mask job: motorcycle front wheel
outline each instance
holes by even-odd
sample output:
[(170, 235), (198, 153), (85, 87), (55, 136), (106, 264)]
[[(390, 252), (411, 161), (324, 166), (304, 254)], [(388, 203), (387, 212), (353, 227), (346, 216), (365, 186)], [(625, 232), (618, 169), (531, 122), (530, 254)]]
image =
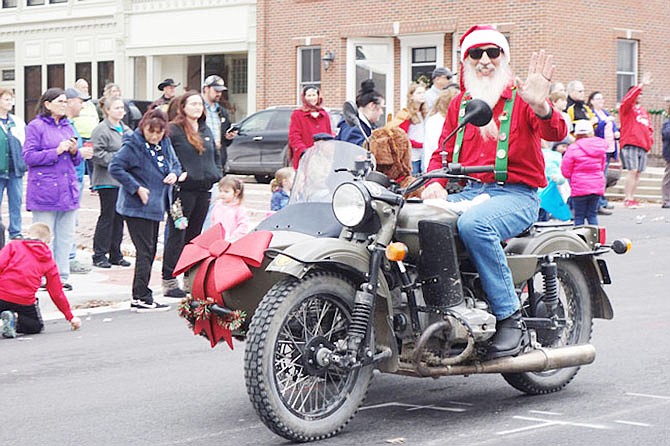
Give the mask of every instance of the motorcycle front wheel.
[[(590, 290), (582, 269), (575, 262), (559, 260), (557, 264), (558, 288), (559, 301), (557, 315), (559, 319), (565, 319), (565, 326), (557, 330), (536, 330), (537, 340), (543, 347), (554, 348), (588, 343), (591, 337), (592, 329), (592, 315)], [(525, 393), (533, 395), (552, 393), (560, 390), (569, 384), (578, 372), (580, 367), (569, 367), (541, 372), (532, 372), (503, 374), (504, 379), (513, 387)], [(528, 284), (528, 293), (532, 295), (541, 295), (545, 291), (542, 273), (538, 270)], [(546, 316), (533, 314), (531, 302), (532, 296), (522, 296), (524, 316)]]
[(356, 291), (354, 284), (341, 275), (331, 272), (312, 272), (301, 279), (289, 278), (275, 284), (264, 297), (257, 309), (249, 328), (245, 352), (245, 380), (249, 397), (263, 423), (277, 434), (289, 440), (303, 442), (328, 438), (341, 430), (354, 415), (365, 398), (372, 373), (372, 366), (349, 368), (326, 365), (319, 353), (328, 349), (333, 350), (346, 339), (351, 318), (351, 303)]

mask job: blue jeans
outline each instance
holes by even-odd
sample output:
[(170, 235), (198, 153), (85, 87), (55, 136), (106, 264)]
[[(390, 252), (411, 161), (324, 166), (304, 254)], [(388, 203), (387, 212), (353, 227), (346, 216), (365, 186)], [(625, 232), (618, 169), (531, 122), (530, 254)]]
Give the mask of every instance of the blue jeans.
[(62, 282), (66, 282), (70, 274), (69, 259), (69, 255), (75, 235), (75, 229), (77, 210), (69, 211), (32, 211), (33, 217), (33, 222), (41, 222), (47, 224), (50, 228), (52, 232), (52, 239), (50, 247), (52, 251)]
[(421, 160), (417, 160), (415, 161), (411, 161), (412, 173), (414, 176), (418, 175), (422, 173), (421, 166)]
[(501, 242), (522, 232), (534, 223), (538, 215), (539, 205), (536, 189), (522, 184), (513, 184), (499, 185), (495, 183), (481, 184), (473, 182), (467, 185), (461, 193), (450, 195), (449, 201), (469, 200), (480, 194), (488, 194), (490, 199), (467, 210), (459, 217), (457, 224), (460, 237), (465, 245), (478, 272), (492, 312), (499, 321), (506, 318), (519, 309), (519, 303), (510, 269)]
[[(75, 241), (76, 236), (73, 238), (72, 247), (68, 257), (70, 261), (76, 260), (77, 248), (76, 239)], [(80, 206), (82, 202), (83, 190), (83, 177), (78, 181), (79, 189), (79, 200)], [(75, 231), (79, 224), (79, 209), (76, 210), (75, 227)]]
[(2, 204), (2, 199), (5, 188), (7, 191), (9, 214), (9, 237), (13, 238), (21, 234), (22, 224), (21, 207), (22, 203), (23, 183), (22, 177), (10, 175), (8, 179), (0, 178), (0, 209)]
[(578, 196), (572, 197), (574, 216), (574, 225), (576, 226), (583, 225), (586, 219), (590, 225), (598, 225), (598, 209), (601, 196), (594, 194), (583, 196)]

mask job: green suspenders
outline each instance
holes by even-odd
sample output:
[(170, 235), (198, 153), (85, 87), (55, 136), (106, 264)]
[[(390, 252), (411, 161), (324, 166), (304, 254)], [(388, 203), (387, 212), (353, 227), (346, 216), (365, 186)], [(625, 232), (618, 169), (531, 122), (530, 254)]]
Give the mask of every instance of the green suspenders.
[[(511, 124), (511, 117), (517, 90), (513, 88), (512, 96), (505, 101), (503, 112), (499, 117), (500, 125), (498, 136), (498, 141), (496, 151), (494, 173), (496, 182), (505, 182), (507, 178), (509, 135)], [(457, 134), (452, 161), (457, 164), (462, 144), (465, 127), (462, 127)], [(469, 94), (465, 93), (462, 98), (459, 113), (459, 123), (465, 114), (465, 108), (469, 99)]]

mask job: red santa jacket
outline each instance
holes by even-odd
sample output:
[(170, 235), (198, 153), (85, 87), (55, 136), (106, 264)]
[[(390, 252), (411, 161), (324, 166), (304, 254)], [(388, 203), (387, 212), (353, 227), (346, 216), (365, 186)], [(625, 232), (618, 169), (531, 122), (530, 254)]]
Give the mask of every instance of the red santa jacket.
[(324, 109), (320, 108), (316, 117), (312, 116), (312, 111), (301, 108), (293, 111), (290, 121), (289, 130), (289, 144), (291, 151), (293, 167), (297, 169), (300, 158), (305, 151), (314, 145), (313, 136), (319, 133), (324, 133), (333, 134), (329, 115)]
[[(509, 135), (504, 136), (509, 138), (507, 183), (521, 183), (533, 187), (543, 187), (547, 185), (545, 173), (544, 159), (541, 148), (541, 139), (549, 141), (560, 141), (567, 135), (567, 126), (560, 112), (554, 109), (551, 117), (544, 120), (539, 118), (528, 104), (517, 94), (512, 112)], [(494, 139), (484, 139), (478, 127), (466, 125), (459, 157), (459, 163), (466, 166), (494, 165), (498, 141)], [(445, 138), (458, 124), (458, 116), (463, 92), (450, 103), (438, 147), (442, 147)], [(512, 88), (508, 87), (493, 109), (493, 118), (500, 129), (500, 118), (506, 100), (512, 96)], [(441, 168), (441, 150), (435, 150), (429, 164), (428, 171)], [(473, 174), (485, 183), (495, 183), (494, 173)], [(456, 137), (446, 143), (446, 148), (448, 161), (452, 160)], [(431, 180), (446, 185), (446, 180)]]
[(627, 145), (631, 145), (650, 151), (653, 145), (653, 129), (650, 116), (644, 108), (636, 104), (637, 99), (642, 92), (642, 88), (638, 85), (629, 90), (622, 100), (619, 111), (620, 119), (620, 147)]
[(21, 305), (33, 305), (36, 301), (35, 294), (41, 283), (42, 277), (46, 277), (46, 286), (52, 301), (69, 322), (73, 317), (69, 303), (63, 291), (56, 263), (48, 246), (40, 240), (13, 240), (0, 251), (0, 283), (2, 287), (0, 294), (0, 300)]

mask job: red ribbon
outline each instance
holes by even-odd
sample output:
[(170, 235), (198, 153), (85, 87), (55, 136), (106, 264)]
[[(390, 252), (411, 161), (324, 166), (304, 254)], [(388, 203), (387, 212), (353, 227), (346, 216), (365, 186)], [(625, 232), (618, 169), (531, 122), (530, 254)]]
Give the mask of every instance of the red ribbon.
[[(272, 238), (272, 233), (268, 231), (261, 231), (253, 232), (232, 243), (225, 240), (225, 231), (220, 222), (193, 239), (184, 248), (173, 273), (175, 277), (193, 268), (198, 263), (202, 262), (192, 283), (192, 295), (194, 299), (205, 304), (208, 298), (220, 305), (224, 305), (221, 293), (253, 277), (249, 266), (259, 267), (263, 261), (264, 253)], [(206, 319), (198, 319), (194, 325), (194, 331), (197, 335), (204, 329), (213, 347), (223, 337), (232, 349), (232, 338), (230, 330), (221, 326), (216, 318), (210, 317)]]

